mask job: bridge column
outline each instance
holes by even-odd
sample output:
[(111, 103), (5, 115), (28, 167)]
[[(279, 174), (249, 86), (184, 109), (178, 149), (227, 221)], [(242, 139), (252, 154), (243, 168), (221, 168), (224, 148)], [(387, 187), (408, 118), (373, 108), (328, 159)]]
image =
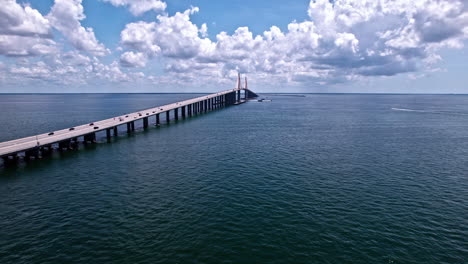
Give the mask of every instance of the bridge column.
[(130, 122), (131, 124), (131, 130), (134, 131), (135, 131), (135, 122), (134, 121)]
[(41, 149), (41, 155), (44, 156), (48, 156), (52, 154), (52, 150), (53, 150), (51, 145), (45, 145), (47, 146), (42, 146)]
[(131, 132), (131, 126), (130, 122), (125, 124), (127, 125), (127, 133), (130, 134)]
[(143, 120), (143, 125), (144, 129), (147, 129), (148, 127), (148, 122), (149, 124), (148, 119), (148, 117), (144, 117)]
[(96, 134), (94, 133), (89, 133), (91, 134), (84, 135), (84, 144), (87, 144), (88, 142), (91, 143), (96, 143)]
[(182, 118), (185, 119), (186, 117), (186, 106), (182, 106), (181, 110), (182, 112)]
[(111, 139), (111, 128), (107, 128), (106, 131), (106, 137), (109, 142)]
[(61, 151), (65, 150), (70, 149), (70, 144), (71, 140), (64, 140), (66, 141), (62, 141), (58, 143), (58, 147), (59, 151)]
[(170, 115), (169, 111), (170, 110), (166, 111), (166, 122), (169, 123), (170, 123), (170, 118), (169, 113)]
[(3, 166), (6, 167), (15, 166), (17, 164), (18, 158), (16, 154), (12, 155), (14, 156), (6, 156), (2, 158), (3, 160)]
[(156, 125), (159, 126), (160, 124), (160, 114), (158, 114), (160, 113), (156, 114)]
[(113, 131), (114, 137), (117, 137), (118, 135), (118, 129), (116, 125), (114, 128), (113, 126)]
[(192, 115), (192, 104), (188, 104), (190, 105), (187, 105), (188, 115), (190, 118)]
[(77, 149), (78, 147), (78, 138), (74, 137), (76, 138), (72, 138), (70, 141), (69, 146), (70, 149)]
[(176, 120), (180, 119), (178, 117), (178, 112), (179, 108), (175, 108), (174, 110), (174, 114), (175, 120)]
[(35, 148), (25, 151), (25, 159), (28, 160), (37, 159), (39, 156), (39, 148), (35, 147), (37, 148)]
[(205, 110), (204, 109), (203, 101), (201, 101), (199, 102), (200, 106), (200, 111), (201, 113)]
[(204, 107), (206, 113), (208, 110), (208, 100), (204, 100)]

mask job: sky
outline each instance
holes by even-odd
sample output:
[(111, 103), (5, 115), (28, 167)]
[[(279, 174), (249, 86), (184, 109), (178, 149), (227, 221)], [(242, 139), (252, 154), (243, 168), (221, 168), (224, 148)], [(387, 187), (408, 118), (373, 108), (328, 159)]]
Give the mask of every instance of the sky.
[(0, 93), (66, 93), (87, 92), (107, 93), (212, 92), (234, 88), (238, 72), (249, 78), (249, 88), (257, 92), (364, 93), (468, 93), (468, 0), (226, 0), (220, 1), (204, 0), (0, 0)]

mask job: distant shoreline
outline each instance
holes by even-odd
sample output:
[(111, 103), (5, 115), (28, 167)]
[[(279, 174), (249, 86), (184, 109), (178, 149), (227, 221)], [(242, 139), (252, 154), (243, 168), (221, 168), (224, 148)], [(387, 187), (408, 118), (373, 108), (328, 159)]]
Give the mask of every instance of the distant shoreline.
[[(462, 95), (466, 96), (468, 93), (465, 94), (461, 93), (460, 94), (454, 93), (319, 93), (315, 92), (311, 93), (286, 93), (288, 94), (281, 93), (267, 92), (263, 93), (259, 92), (258, 94), (262, 95), (277, 96), (284, 96), (305, 97), (301, 95)], [(83, 94), (96, 95), (115, 94), (113, 95), (124, 94), (135, 95), (142, 94), (140, 95), (149, 94), (159, 94), (163, 95), (176, 94), (209, 94), (213, 92), (162, 92), (158, 93), (154, 92), (129, 93), (111, 93), (113, 92), (107, 93), (95, 93), (91, 92), (87, 93), (72, 93), (74, 92), (66, 93), (8, 93), (0, 92), (0, 96), (3, 95), (78, 95)]]

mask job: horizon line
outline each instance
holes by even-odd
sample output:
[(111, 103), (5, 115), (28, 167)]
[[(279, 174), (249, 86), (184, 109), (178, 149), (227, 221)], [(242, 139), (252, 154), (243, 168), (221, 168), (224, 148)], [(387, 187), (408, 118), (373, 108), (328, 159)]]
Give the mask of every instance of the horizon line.
[[(468, 91), (467, 93), (407, 93), (371, 92), (257, 92), (258, 94), (273, 95), (303, 94), (324, 94), (347, 95), (407, 95), (468, 95)], [(33, 95), (31, 94), (40, 95), (57, 95), (64, 94), (62, 95), (71, 94), (132, 94), (209, 94), (213, 92), (63, 92), (59, 93), (55, 92), (0, 92), (0, 95)]]

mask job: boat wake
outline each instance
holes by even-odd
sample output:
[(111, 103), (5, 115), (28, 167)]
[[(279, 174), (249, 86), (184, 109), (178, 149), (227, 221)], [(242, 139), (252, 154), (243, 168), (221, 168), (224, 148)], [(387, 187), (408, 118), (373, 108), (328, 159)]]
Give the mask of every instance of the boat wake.
[(392, 110), (397, 111), (401, 111), (416, 112), (425, 112), (427, 111), (421, 110), (408, 109), (402, 108), (391, 108)]
[(396, 111), (414, 112), (424, 113), (439, 114), (456, 115), (468, 115), (468, 113), (455, 112), (451, 111), (441, 111), (423, 110), (414, 109), (400, 108), (391, 108), (391, 110)]

